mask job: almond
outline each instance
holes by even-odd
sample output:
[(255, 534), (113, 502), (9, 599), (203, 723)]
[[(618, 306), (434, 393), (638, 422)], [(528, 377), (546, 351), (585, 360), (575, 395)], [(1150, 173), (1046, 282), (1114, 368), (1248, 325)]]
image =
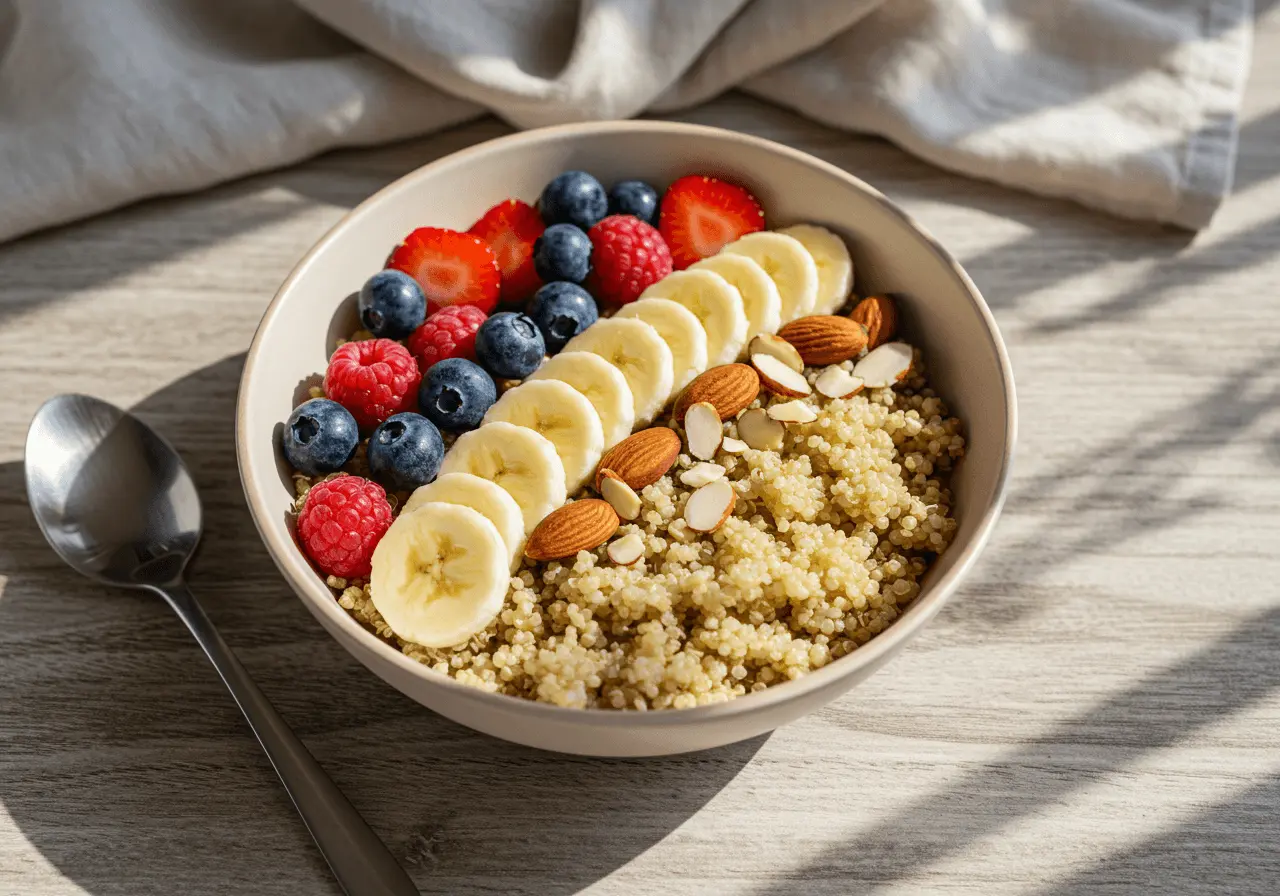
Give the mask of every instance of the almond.
[(679, 477), (682, 483), (692, 488), (699, 488), (724, 476), (726, 469), (719, 464), (707, 462), (701, 462), (682, 472)]
[(608, 502), (600, 499), (590, 498), (571, 502), (552, 512), (535, 527), (525, 546), (524, 553), (530, 560), (541, 561), (571, 557), (583, 550), (592, 550), (607, 541), (618, 529), (620, 522), (617, 514)]
[(809, 423), (817, 419), (817, 414), (811, 407), (799, 399), (772, 405), (768, 408), (767, 413), (769, 418), (782, 423)]
[(666, 427), (652, 427), (633, 434), (605, 453), (597, 467), (595, 486), (599, 492), (602, 470), (609, 470), (634, 490), (639, 490), (659, 480), (675, 463), (681, 451), (681, 439), (676, 432)]
[(769, 354), (758, 353), (751, 356), (751, 361), (764, 387), (774, 394), (794, 398), (810, 395), (811, 388), (803, 373), (796, 371), (774, 356)]
[(727, 480), (718, 479), (694, 491), (686, 502), (683, 517), (689, 528), (699, 532), (708, 533), (713, 532), (720, 527), (731, 514), (736, 502), (736, 494)]
[(746, 442), (736, 438), (729, 437), (725, 437), (722, 441), (721, 447), (724, 452), (731, 454), (741, 454), (750, 448)]
[(643, 506), (642, 501), (638, 494), (611, 470), (606, 469), (601, 471), (600, 494), (613, 508), (621, 519), (627, 521), (632, 521), (638, 518)]
[(686, 437), (690, 453), (695, 457), (704, 461), (711, 460), (719, 449), (723, 436), (723, 429), (721, 420), (714, 406), (708, 402), (697, 402), (689, 406), (684, 418)]
[(684, 414), (691, 405), (700, 402), (710, 403), (722, 420), (730, 419), (754, 401), (760, 391), (760, 381), (755, 369), (748, 364), (734, 363), (710, 368), (692, 381), (676, 401), (674, 416), (677, 422), (683, 423)]
[(830, 315), (816, 315), (798, 319), (788, 323), (780, 329), (778, 335), (794, 346), (807, 366), (823, 366), (842, 362), (858, 355), (867, 346), (867, 333), (859, 323), (849, 318)]
[(607, 554), (612, 561), (619, 565), (629, 566), (639, 561), (645, 555), (645, 545), (643, 540), (638, 534), (630, 533), (610, 543), (607, 549)]
[(863, 389), (864, 383), (862, 378), (854, 375), (840, 366), (830, 366), (821, 372), (815, 382), (815, 388), (818, 393), (828, 398), (839, 399), (850, 397)]
[(890, 342), (877, 347), (857, 362), (853, 370), (853, 375), (862, 378), (867, 388), (881, 388), (891, 386), (905, 378), (910, 371), (913, 360), (913, 349), (909, 344), (901, 342)]
[(883, 295), (865, 297), (854, 308), (849, 317), (867, 330), (869, 348), (873, 349), (891, 340), (897, 332), (897, 310), (893, 298)]
[(805, 365), (798, 351), (787, 341), (774, 334), (762, 333), (756, 336), (750, 341), (748, 349), (748, 358), (761, 353), (771, 355), (798, 373), (802, 373)]
[(743, 414), (737, 422), (738, 433), (744, 443), (749, 447), (756, 450), (779, 450), (782, 446), (785, 433), (785, 428), (783, 424), (773, 419), (762, 409), (752, 409)]

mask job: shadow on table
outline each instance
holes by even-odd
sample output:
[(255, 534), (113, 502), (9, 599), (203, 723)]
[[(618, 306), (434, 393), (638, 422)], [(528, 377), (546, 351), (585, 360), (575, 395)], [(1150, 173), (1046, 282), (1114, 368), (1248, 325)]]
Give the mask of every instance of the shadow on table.
[[(213, 670), (173, 615), (153, 597), (102, 588), (62, 567), (37, 530), (24, 501), (21, 466), (0, 465), (0, 570), (10, 577), (0, 596), (0, 795), (4, 810), (49, 863), (94, 896), (155, 893), (293, 895), (338, 891), (265, 760)], [(237, 355), (198, 371), (150, 396), (134, 410), (173, 441), (190, 465), (205, 504), (205, 540), (191, 571), (192, 586), (245, 664), (329, 772), (385, 839), (425, 893), (492, 892), (542, 894), (574, 893), (625, 864), (681, 824), (725, 786), (754, 755), (766, 738), (706, 753), (648, 760), (592, 760), (540, 752), (481, 736), (423, 709), (367, 672), (336, 644), (289, 593), (256, 536), (235, 473), (232, 427), (234, 393), (244, 356)]]

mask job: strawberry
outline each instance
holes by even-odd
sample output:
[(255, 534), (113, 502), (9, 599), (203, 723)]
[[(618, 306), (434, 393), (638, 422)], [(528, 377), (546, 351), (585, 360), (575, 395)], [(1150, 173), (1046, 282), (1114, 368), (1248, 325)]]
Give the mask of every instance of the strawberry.
[(532, 255), (534, 243), (546, 228), (536, 209), (520, 200), (508, 199), (489, 209), (468, 231), (488, 242), (496, 257), (501, 273), (501, 301), (505, 304), (522, 303), (533, 294), (542, 283), (534, 268)]
[(701, 259), (718, 253), (724, 246), (749, 233), (763, 230), (765, 226), (763, 211), (757, 199), (742, 187), (704, 175), (689, 175), (678, 179), (670, 185), (661, 201), (659, 229), (670, 249), (675, 269), (682, 270)]
[(495, 254), (486, 241), (476, 235), (440, 228), (424, 227), (411, 231), (393, 251), (386, 266), (406, 273), (415, 278), (426, 295), (428, 315), (450, 305), (464, 304), (475, 305), (488, 315), (497, 305), (501, 284), (501, 275)]

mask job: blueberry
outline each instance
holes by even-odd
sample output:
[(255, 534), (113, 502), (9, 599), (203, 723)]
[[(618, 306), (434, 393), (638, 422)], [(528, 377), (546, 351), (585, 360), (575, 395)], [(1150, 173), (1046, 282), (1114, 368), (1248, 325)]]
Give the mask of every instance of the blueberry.
[(544, 188), (539, 201), (539, 210), (546, 225), (566, 223), (574, 224), (585, 232), (606, 215), (608, 208), (608, 201), (604, 188), (597, 179), (582, 171), (571, 170), (561, 173)]
[(632, 215), (655, 227), (658, 225), (659, 209), (659, 196), (655, 188), (640, 180), (629, 180), (616, 183), (610, 190), (608, 196), (608, 211), (610, 215), (617, 214)]
[(308, 476), (327, 474), (341, 469), (350, 459), (359, 441), (358, 425), (351, 413), (335, 401), (322, 398), (307, 400), (295, 409), (286, 422), (281, 437), (284, 456), (293, 468)]
[(520, 380), (538, 368), (545, 354), (545, 342), (537, 324), (526, 315), (514, 312), (500, 312), (489, 317), (477, 330), (475, 342), (475, 352), (480, 364), (495, 377)]
[(420, 414), (407, 412), (391, 415), (373, 431), (368, 444), (367, 452), (369, 467), (373, 477), (391, 490), (404, 491), (415, 489), (436, 479), (444, 454), (444, 444), (440, 432), (432, 422)]
[(426, 299), (420, 286), (414, 278), (398, 270), (388, 269), (374, 274), (361, 288), (358, 300), (359, 315), (363, 326), (378, 338), (404, 339), (422, 324), (426, 315)]
[(590, 269), (590, 258), (592, 246), (589, 238), (583, 230), (571, 224), (558, 224), (548, 227), (535, 242), (533, 252), (534, 267), (539, 277), (546, 282), (557, 281), (567, 281), (579, 283), (585, 279)]
[(478, 427), (484, 415), (497, 399), (497, 388), (491, 376), (475, 362), (461, 358), (446, 358), (431, 366), (423, 380), (419, 390), (419, 403), (425, 415), (442, 430), (458, 432)]
[(587, 291), (576, 284), (560, 281), (545, 284), (539, 288), (530, 302), (528, 314), (540, 329), (548, 352), (552, 354), (559, 352), (570, 339), (583, 331), (598, 319), (598, 309), (595, 301)]

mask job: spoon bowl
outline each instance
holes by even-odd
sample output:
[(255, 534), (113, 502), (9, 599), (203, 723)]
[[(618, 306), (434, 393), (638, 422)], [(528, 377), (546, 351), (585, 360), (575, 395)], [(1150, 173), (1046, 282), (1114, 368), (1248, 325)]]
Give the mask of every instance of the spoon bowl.
[(57, 396), (40, 407), (28, 432), (25, 457), (25, 473), (29, 500), (40, 529), (61, 558), (80, 573), (105, 583), (129, 587), (147, 587), (177, 582), (200, 537), (202, 514), (196, 487), (175, 448), (137, 418), (100, 399), (78, 394)]
[(193, 480), (175, 449), (136, 417), (100, 399), (76, 394), (55, 396), (38, 409), (27, 434), (24, 465), (29, 501), (41, 531), (59, 556), (77, 571), (102, 583), (150, 590), (164, 597), (200, 644), (236, 700), (321, 851), (348, 896), (416, 896), (418, 890), (381, 841), (272, 706), (219, 634), (182, 579), (201, 532), (201, 505)]

